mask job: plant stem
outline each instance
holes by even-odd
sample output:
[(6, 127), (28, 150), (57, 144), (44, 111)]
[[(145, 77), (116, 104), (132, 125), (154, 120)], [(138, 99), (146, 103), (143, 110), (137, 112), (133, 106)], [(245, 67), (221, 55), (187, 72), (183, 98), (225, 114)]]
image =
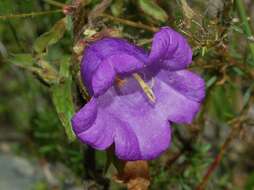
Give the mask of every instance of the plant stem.
[(209, 180), (209, 179), (215, 170), (219, 165), (222, 159), (227, 148), (235, 137), (238, 135), (243, 125), (239, 124), (237, 125), (231, 129), (231, 131), (228, 137), (223, 144), (219, 152), (214, 159), (212, 163), (209, 167), (205, 174), (201, 183), (197, 186), (196, 190), (202, 190), (206, 189), (206, 186)]
[[(208, 182), (210, 178), (219, 165), (225, 153), (225, 152), (231, 143), (240, 133), (243, 127), (243, 125), (246, 120), (246, 119), (244, 116), (245, 113), (247, 109), (248, 111), (249, 104), (246, 109), (245, 107), (241, 115), (238, 117), (230, 121), (229, 124), (233, 125), (230, 132), (228, 136), (222, 145), (219, 152), (215, 157), (213, 161), (208, 168), (202, 180), (198, 185), (196, 188), (196, 190), (205, 190)], [(249, 103), (250, 105), (250, 102)]]
[(128, 20), (115, 17), (112, 16), (108, 14), (103, 13), (103, 14), (100, 15), (104, 17), (105, 17), (113, 21), (118, 22), (122, 24), (128, 25), (134, 27), (143, 29), (153, 32), (157, 32), (159, 29), (155, 27), (146, 25), (142, 23), (138, 22), (139, 23), (132, 21)]
[(46, 11), (38, 12), (24, 13), (18, 14), (4, 15), (0, 16), (0, 20), (10, 19), (15, 18), (23, 18), (30, 17), (39, 16), (55, 13), (62, 12), (62, 9), (56, 9), (58, 10), (54, 10)]
[[(236, 6), (236, 8), (238, 12), (240, 18), (243, 24), (243, 29), (245, 34), (248, 39), (253, 39), (253, 36), (250, 25), (248, 21), (248, 20), (245, 7), (244, 2), (241, 0), (235, 0)], [(249, 40), (248, 41), (248, 42), (251, 53), (251, 54), (254, 61), (254, 43)]]
[(49, 4), (57, 7), (62, 8), (66, 5), (60, 2), (58, 2), (54, 0), (44, 0), (45, 2)]

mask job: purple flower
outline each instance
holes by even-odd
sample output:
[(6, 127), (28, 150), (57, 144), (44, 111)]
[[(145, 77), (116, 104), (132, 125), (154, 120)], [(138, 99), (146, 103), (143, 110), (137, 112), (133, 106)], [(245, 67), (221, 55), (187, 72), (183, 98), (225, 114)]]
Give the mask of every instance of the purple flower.
[(73, 128), (77, 136), (82, 142), (91, 146), (96, 149), (104, 150), (114, 144), (116, 154), (119, 159), (128, 160), (147, 160), (156, 158), (168, 148), (171, 140), (171, 133), (170, 124), (173, 122), (182, 124), (191, 123), (194, 117), (199, 110), (200, 105), (205, 95), (205, 85), (203, 79), (197, 75), (185, 69), (191, 62), (192, 58), (192, 51), (185, 38), (181, 35), (168, 27), (164, 27), (154, 36), (151, 50), (149, 54), (140, 48), (122, 39), (112, 38), (105, 38), (95, 42), (85, 49), (84, 56), (81, 65), (81, 73), (83, 81), (89, 92), (92, 98), (80, 111), (75, 114), (72, 120)]

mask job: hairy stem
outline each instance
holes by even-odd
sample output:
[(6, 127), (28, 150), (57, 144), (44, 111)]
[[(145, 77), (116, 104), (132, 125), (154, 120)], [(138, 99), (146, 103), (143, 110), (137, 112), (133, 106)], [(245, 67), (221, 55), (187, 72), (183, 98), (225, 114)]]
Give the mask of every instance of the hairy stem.
[(66, 5), (62, 3), (54, 0), (45, 0), (43, 1), (49, 4), (57, 7), (62, 8)]
[(131, 21), (129, 20), (119, 18), (111, 16), (111, 15), (103, 13), (103, 14), (100, 15), (111, 20), (115, 22), (122, 23), (120, 24), (128, 25), (133, 27), (147, 30), (153, 32), (157, 32), (159, 29), (155, 27), (146, 25), (142, 23), (138, 22)]
[(30, 17), (39, 16), (55, 13), (62, 12), (62, 9), (58, 9), (56, 10), (44, 11), (40, 12), (36, 12), (26, 13), (16, 14), (4, 15), (0, 16), (0, 20), (10, 19), (17, 18), (23, 18)]

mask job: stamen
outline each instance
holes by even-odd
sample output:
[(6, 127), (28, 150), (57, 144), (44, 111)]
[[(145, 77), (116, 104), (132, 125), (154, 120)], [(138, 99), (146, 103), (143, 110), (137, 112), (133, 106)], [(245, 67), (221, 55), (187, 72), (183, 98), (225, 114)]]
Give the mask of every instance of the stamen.
[(120, 77), (116, 76), (115, 81), (118, 88), (120, 88), (128, 81), (125, 79), (121, 79)]
[(143, 90), (146, 95), (151, 102), (155, 103), (156, 99), (155, 95), (154, 95), (153, 91), (145, 81), (136, 73), (132, 75), (139, 84), (140, 86)]

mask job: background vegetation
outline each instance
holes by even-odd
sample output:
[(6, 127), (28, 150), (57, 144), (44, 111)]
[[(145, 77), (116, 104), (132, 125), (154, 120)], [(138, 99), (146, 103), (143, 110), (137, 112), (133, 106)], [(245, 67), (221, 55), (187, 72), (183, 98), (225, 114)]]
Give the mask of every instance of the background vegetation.
[[(164, 155), (150, 163), (151, 189), (245, 189), (249, 190), (254, 189), (254, 168), (253, 139), (254, 135), (253, 122), (254, 112), (253, 108), (254, 48), (254, 39), (251, 28), (254, 17), (254, 2), (250, 0), (215, 0), (211, 1), (195, 0), (186, 1), (182, 0), (114, 0), (110, 1), (90, 0), (59, 1), (43, 0), (0, 0), (0, 140), (1, 147), (6, 143), (13, 153), (32, 159), (37, 159), (42, 167), (48, 164), (54, 166), (60, 163), (69, 171), (68, 175), (57, 177), (59, 183), (53, 183), (48, 179), (34, 186), (35, 189), (68, 189), (66, 184), (86, 185), (95, 189), (124, 189), (124, 187), (115, 183), (110, 176), (110, 172), (105, 176), (103, 172), (106, 160), (106, 153), (94, 151), (74, 140), (69, 121), (73, 113), (86, 102), (87, 95), (80, 83), (78, 72), (80, 56), (82, 46), (105, 35), (105, 31), (127, 39), (146, 48), (149, 47), (153, 34), (159, 27), (169, 25), (187, 37), (194, 51), (193, 63), (190, 69), (201, 74), (206, 79), (207, 95), (202, 110), (192, 125), (186, 126), (173, 125), (173, 142), (171, 147)], [(5, 150), (1, 148), (0, 154), (5, 154)]]

